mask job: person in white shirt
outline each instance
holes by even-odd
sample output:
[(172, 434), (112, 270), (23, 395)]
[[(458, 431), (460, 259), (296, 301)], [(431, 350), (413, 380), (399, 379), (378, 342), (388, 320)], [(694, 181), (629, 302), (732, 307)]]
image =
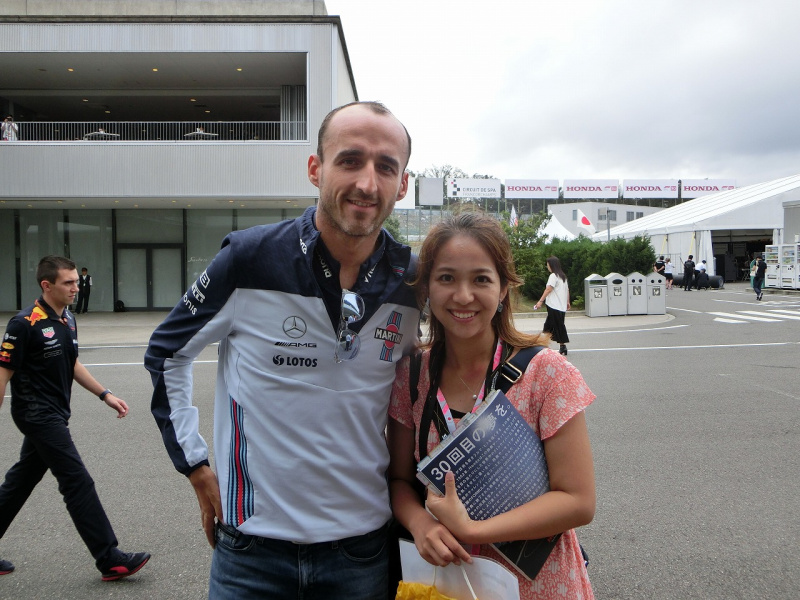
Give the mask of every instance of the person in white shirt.
[(12, 116), (7, 116), (4, 120), (0, 126), (0, 135), (3, 141), (17, 141), (18, 137), (18, 126), (14, 122)]
[(560, 354), (567, 356), (567, 349), (566, 344), (570, 342), (565, 326), (565, 315), (570, 306), (568, 282), (557, 257), (552, 256), (547, 259), (546, 264), (550, 275), (547, 282), (545, 291), (535, 306), (537, 311), (544, 302), (547, 307), (547, 316), (543, 328), (543, 332), (551, 333), (551, 338), (560, 345)]
[(708, 289), (710, 286), (709, 280), (707, 274), (707, 265), (706, 260), (702, 260), (696, 267), (695, 285), (697, 290), (699, 290), (702, 288)]
[(668, 290), (672, 289), (673, 285), (673, 266), (671, 262), (670, 258), (666, 258), (665, 261), (664, 275), (666, 282), (666, 289)]

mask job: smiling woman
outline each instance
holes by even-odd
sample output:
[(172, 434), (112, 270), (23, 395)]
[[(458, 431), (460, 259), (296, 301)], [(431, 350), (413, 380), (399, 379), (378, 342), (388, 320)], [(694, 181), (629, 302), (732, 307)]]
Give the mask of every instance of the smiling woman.
[(454, 432), (461, 418), (477, 409), (495, 388), (508, 360), (524, 348), (549, 344), (549, 334), (530, 335), (515, 330), (508, 292), (522, 283), (515, 271), (508, 240), (497, 220), (479, 213), (463, 213), (441, 221), (431, 230), (421, 249), (415, 286), (420, 305), (427, 296), (430, 307), (430, 338), (423, 351), (413, 359), (419, 368), (416, 403), (411, 395), (411, 357), (399, 364), (389, 412), (388, 439), (390, 451), (390, 489), (395, 517), (411, 533), (420, 555), (432, 564), (441, 566), (471, 560), (467, 548), (511, 566), (490, 545), (495, 542), (545, 538), (563, 533), (533, 582), (520, 576), (521, 599), (564, 597), (594, 598), (574, 528), (592, 521), (595, 508), (595, 489), (591, 451), (583, 410), (595, 399), (576, 369), (557, 353), (545, 349), (535, 354), (506, 395), (543, 441), (549, 472), (550, 491), (519, 507), (485, 520), (471, 521), (453, 486), (443, 498), (428, 496), (426, 504), (414, 488), (416, 465), (445, 436)]

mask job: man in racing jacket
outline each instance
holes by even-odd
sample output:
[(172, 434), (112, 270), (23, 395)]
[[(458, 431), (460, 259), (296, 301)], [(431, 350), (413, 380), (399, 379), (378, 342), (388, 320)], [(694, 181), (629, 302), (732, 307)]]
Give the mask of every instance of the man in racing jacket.
[[(384, 434), (389, 397), (396, 364), (414, 346), (420, 317), (409, 285), (410, 249), (396, 241), (380, 226), (408, 189), (407, 165), (411, 143), (404, 126), (380, 103), (356, 102), (330, 112), (321, 125), (317, 153), (308, 160), (308, 179), (320, 189), (319, 203), (294, 220), (232, 233), (225, 238), (222, 249), (153, 334), (144, 360), (154, 382), (152, 409), (175, 467), (190, 478), (199, 499), (204, 530), (214, 550), (209, 594), (210, 598), (295, 597), (301, 589), (304, 598), (385, 598), (387, 586), (386, 528), (391, 515), (386, 479), (388, 455)], [(192, 361), (206, 346), (220, 341), (214, 412), (215, 473), (210, 469), (208, 447), (198, 431), (198, 412), (192, 403)]]

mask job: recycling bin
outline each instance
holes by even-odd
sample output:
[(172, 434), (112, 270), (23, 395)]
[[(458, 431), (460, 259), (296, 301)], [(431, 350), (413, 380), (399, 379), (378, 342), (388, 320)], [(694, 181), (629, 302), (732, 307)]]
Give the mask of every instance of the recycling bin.
[(648, 303), (646, 286), (647, 282), (645, 276), (638, 272), (633, 272), (627, 276), (627, 314), (648, 314)]
[(612, 272), (606, 276), (608, 291), (608, 316), (626, 315), (628, 311), (628, 300), (627, 281), (625, 277), (618, 273)]
[(657, 315), (666, 313), (666, 289), (664, 277), (654, 272), (647, 275), (646, 281), (647, 305), (647, 314)]
[(585, 278), (584, 283), (585, 313), (587, 317), (603, 317), (609, 315), (608, 292), (607, 279), (597, 274), (591, 274)]

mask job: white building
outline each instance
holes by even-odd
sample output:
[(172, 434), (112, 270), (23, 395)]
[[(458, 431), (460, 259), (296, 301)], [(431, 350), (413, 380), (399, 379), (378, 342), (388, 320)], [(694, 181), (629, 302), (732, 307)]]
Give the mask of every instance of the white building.
[(358, 99), (339, 17), (329, 16), (322, 0), (207, 1), (164, 0), (68, 2), (0, 0), (0, 111), (15, 118), (19, 140), (0, 144), (0, 161), (4, 172), (0, 200), (0, 267), (0, 310), (14, 310), (29, 303), (40, 294), (34, 274), (39, 258), (49, 253), (69, 256), (94, 277), (90, 309), (109, 310), (121, 299), (129, 309), (169, 309), (215, 254), (222, 239), (229, 231), (297, 216), (318, 198), (306, 175), (307, 158), (316, 150), (316, 135), (322, 119), (333, 107)]
[[(672, 207), (635, 221), (614, 227), (610, 231), (610, 236), (629, 239), (637, 235), (647, 234), (657, 255), (670, 256), (677, 272), (681, 270), (683, 261), (692, 253), (695, 263), (705, 259), (710, 266), (709, 273), (723, 276), (727, 280), (739, 279), (754, 253), (763, 253), (765, 245), (784, 243), (784, 210), (800, 201), (800, 175), (794, 176), (708, 195)], [(605, 231), (598, 231), (592, 238), (603, 242), (607, 237)]]

